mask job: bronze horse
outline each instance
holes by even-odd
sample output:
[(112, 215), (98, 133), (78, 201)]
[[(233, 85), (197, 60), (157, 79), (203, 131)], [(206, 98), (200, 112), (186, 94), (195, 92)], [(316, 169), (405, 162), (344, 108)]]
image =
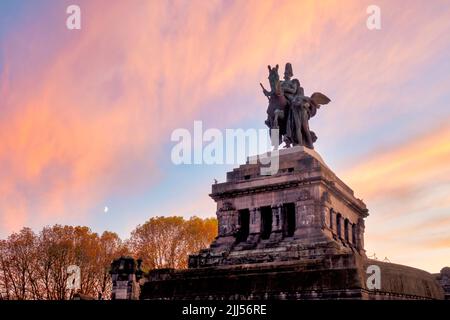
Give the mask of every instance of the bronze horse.
[(279, 141), (278, 145), (282, 143), (282, 136), (286, 134), (286, 120), (289, 112), (288, 108), (288, 104), (281, 86), (278, 71), (279, 67), (277, 63), (276, 68), (272, 68), (269, 64), (268, 68), (269, 72), (269, 77), (268, 77), (271, 90), (270, 91), (266, 90), (262, 84), (260, 83), (264, 93), (269, 100), (269, 104), (267, 110), (268, 119), (265, 122), (270, 129), (270, 133), (272, 137), (272, 129), (278, 129), (279, 131), (278, 141)]

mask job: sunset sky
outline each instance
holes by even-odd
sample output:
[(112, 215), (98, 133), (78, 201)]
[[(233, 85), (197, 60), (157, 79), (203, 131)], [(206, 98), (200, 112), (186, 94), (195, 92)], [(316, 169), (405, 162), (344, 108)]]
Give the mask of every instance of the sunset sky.
[[(366, 254), (435, 272), (450, 263), (450, 1), (368, 1), (245, 1), (81, 0), (47, 0), (33, 1), (1, 0), (0, 5), (0, 239), (28, 225), (38, 232), (43, 226), (57, 224), (86, 225), (98, 232), (115, 231), (125, 239), (134, 227), (157, 215), (215, 216), (215, 204), (208, 196), (214, 178), (222, 182), (232, 165), (174, 165), (171, 161), (171, 132), (179, 127), (192, 130), (194, 120), (202, 120), (204, 128), (265, 128), (267, 100), (260, 91), (259, 82), (267, 83), (267, 65), (291, 63), (307, 94), (320, 90), (332, 99), (309, 123), (319, 138), (314, 148), (325, 161), (367, 204), (370, 215), (366, 221)], [(72, 4), (81, 6), (82, 30), (68, 30), (66, 8)], [(366, 28), (367, 7), (372, 4), (381, 7), (381, 31)]]

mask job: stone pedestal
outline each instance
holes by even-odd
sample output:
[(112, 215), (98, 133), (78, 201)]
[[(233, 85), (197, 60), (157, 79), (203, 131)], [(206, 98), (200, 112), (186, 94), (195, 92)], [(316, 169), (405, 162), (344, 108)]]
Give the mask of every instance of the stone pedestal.
[[(369, 214), (364, 202), (354, 196), (354, 192), (330, 170), (316, 151), (302, 147), (296, 147), (279, 151), (279, 171), (271, 176), (261, 175), (261, 166), (251, 158), (245, 163), (227, 174), (227, 182), (214, 184), (210, 195), (217, 204), (218, 236), (210, 247), (190, 256), (188, 270), (156, 270), (149, 274), (148, 281), (144, 284), (141, 299), (439, 299), (443, 297), (443, 291), (431, 275), (423, 271), (408, 267), (368, 260), (364, 248), (364, 220)], [(376, 263), (382, 273), (381, 289), (373, 291), (366, 287), (367, 267)], [(424, 285), (417, 286), (418, 281)]]
[(131, 257), (122, 257), (117, 259), (112, 262), (110, 272), (112, 280), (112, 300), (138, 300), (140, 296), (140, 286), (139, 281), (142, 277), (143, 273), (140, 268), (141, 260), (136, 261)]
[[(142, 287), (141, 299), (212, 300), (268, 300), (272, 299), (289, 300), (347, 299), (378, 300), (407, 299), (443, 299), (444, 295), (442, 290), (434, 276), (424, 271), (409, 267), (367, 259), (359, 255), (351, 254), (329, 254), (316, 259), (304, 258), (295, 260), (238, 265), (197, 268), (185, 270), (156, 270), (151, 272), (148, 281)], [(376, 265), (380, 268), (381, 276), (381, 285), (379, 289), (373, 290), (367, 287), (368, 276), (366, 272), (369, 265)]]
[[(190, 258), (191, 266), (197, 268), (220, 265), (228, 265), (297, 259), (306, 252), (312, 256), (320, 255), (323, 250), (313, 250), (318, 245), (327, 245), (326, 253), (355, 253), (365, 257), (363, 242), (363, 223), (368, 211), (364, 203), (354, 196), (353, 191), (338, 178), (325, 164), (321, 157), (313, 150), (303, 147), (297, 147), (280, 151), (278, 156), (279, 164), (278, 173), (270, 176), (261, 175), (261, 164), (255, 162), (255, 158), (249, 158), (247, 163), (227, 173), (227, 182), (212, 185), (211, 197), (217, 202), (217, 216), (219, 223), (219, 235), (210, 248)], [(247, 210), (249, 214), (248, 226), (239, 222), (239, 214)], [(344, 223), (356, 226), (352, 229), (348, 229), (349, 235), (344, 237)], [(249, 230), (248, 235), (245, 239), (239, 238), (240, 230)]]

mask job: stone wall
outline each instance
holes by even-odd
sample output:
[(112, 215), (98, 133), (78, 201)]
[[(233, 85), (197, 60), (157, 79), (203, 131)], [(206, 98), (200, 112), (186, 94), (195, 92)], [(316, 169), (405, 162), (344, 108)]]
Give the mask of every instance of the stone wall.
[[(160, 270), (154, 271), (150, 274), (149, 281), (145, 283), (142, 290), (141, 299), (185, 299), (244, 300), (277, 299), (285, 300), (312, 299), (347, 299), (380, 300), (411, 299), (415, 300), (430, 299), (443, 299), (443, 291), (430, 273), (409, 267), (372, 261), (354, 254), (324, 255), (316, 259), (310, 259), (235, 265), (183, 270)], [(381, 288), (377, 290), (368, 289), (366, 285), (367, 278), (366, 267), (371, 264), (378, 264), (381, 268)]]
[(444, 291), (446, 300), (450, 300), (450, 267), (444, 267), (440, 272), (440, 273), (435, 275), (435, 277), (442, 287)]

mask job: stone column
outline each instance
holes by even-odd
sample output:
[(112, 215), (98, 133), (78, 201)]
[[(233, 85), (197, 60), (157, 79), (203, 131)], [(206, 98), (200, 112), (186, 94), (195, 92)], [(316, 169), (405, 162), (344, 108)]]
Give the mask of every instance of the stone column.
[(323, 233), (327, 238), (329, 240), (333, 239), (335, 237), (334, 234), (335, 220), (334, 222), (335, 216), (333, 209), (331, 208), (327, 205), (321, 204), (321, 210), (322, 214), (321, 219), (322, 219), (321, 224), (321, 228)]
[(271, 207), (272, 211), (272, 231), (270, 236), (270, 240), (273, 241), (277, 241), (281, 240), (283, 236), (283, 232), (282, 228), (283, 224), (282, 220), (283, 220), (282, 211), (283, 207), (282, 204), (276, 204), (278, 205), (274, 205)]
[(357, 247), (361, 254), (365, 252), (364, 247), (364, 237), (365, 223), (363, 218), (359, 218), (358, 221), (356, 230), (357, 232)]
[(321, 224), (323, 234), (328, 238), (326, 239), (333, 239), (334, 237), (334, 230), (335, 220), (334, 222), (335, 216), (333, 208), (332, 210), (332, 205), (330, 196), (328, 191), (323, 191), (322, 195), (321, 196), (320, 203), (322, 215), (322, 226)]
[(260, 237), (261, 229), (261, 212), (260, 208), (251, 208), (250, 211), (250, 218), (249, 235), (247, 239), (247, 242), (254, 243), (258, 242)]
[(329, 221), (329, 208), (326, 206), (322, 204), (320, 205), (321, 209), (321, 219), (320, 224), (322, 229), (324, 229), (328, 227)]
[(336, 217), (335, 213), (333, 209), (330, 209), (329, 212), (329, 222), (328, 220), (329, 227), (332, 233), (336, 233), (336, 220), (335, 222)]
[(349, 220), (348, 225), (348, 243), (352, 245), (353, 243), (352, 234), (353, 226), (353, 222), (352, 224)]
[(340, 220), (340, 237), (345, 243), (345, 231), (346, 233), (345, 226), (345, 219), (342, 215), (341, 213)]

